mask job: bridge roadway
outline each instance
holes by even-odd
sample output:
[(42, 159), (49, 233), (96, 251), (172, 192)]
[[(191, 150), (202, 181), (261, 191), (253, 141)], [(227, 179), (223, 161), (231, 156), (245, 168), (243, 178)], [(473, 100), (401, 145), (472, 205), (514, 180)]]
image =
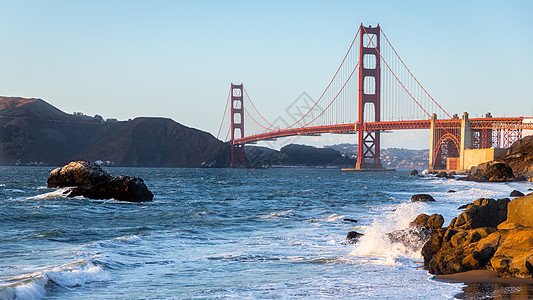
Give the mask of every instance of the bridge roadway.
[[(235, 139), (234, 144), (242, 144), (251, 143), (264, 140), (269, 140), (277, 138), (300, 135), (302, 136), (315, 135), (325, 133), (354, 133), (359, 129), (357, 123), (350, 123), (348, 124), (328, 125), (311, 127), (288, 129), (278, 130)], [(471, 129), (475, 130), (486, 129), (526, 129), (533, 130), (533, 123), (523, 123), (524, 117), (518, 117), (514, 118), (475, 118), (469, 119), (471, 125)], [(368, 122), (361, 125), (365, 131), (388, 130), (428, 129), (430, 129), (431, 123), (431, 119), (426, 120), (402, 121), (372, 122)], [(461, 127), (461, 118), (451, 119), (436, 120), (436, 127), (445, 129), (457, 128)]]

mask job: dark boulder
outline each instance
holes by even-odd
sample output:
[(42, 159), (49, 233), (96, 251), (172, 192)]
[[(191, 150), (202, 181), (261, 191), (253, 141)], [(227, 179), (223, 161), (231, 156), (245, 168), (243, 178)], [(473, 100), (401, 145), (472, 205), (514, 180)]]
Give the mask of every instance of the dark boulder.
[(354, 244), (359, 240), (359, 238), (363, 236), (363, 234), (353, 231), (349, 231), (351, 232), (348, 232), (346, 239), (345, 239), (347, 243)]
[(448, 190), (447, 193), (456, 193), (456, 191), (454, 190)]
[(434, 202), (435, 200), (431, 195), (425, 194), (416, 194), (412, 196), (411, 201), (412, 202)]
[(438, 253), (441, 248), (445, 232), (446, 232), (446, 228), (442, 228), (437, 230), (433, 231), (429, 239), (423, 246), (421, 251), (422, 255), (424, 258), (424, 264), (427, 266), (435, 254)]
[(125, 176), (118, 176), (102, 182), (89, 188), (77, 187), (72, 190), (67, 197), (82, 196), (93, 199), (112, 199), (131, 202), (142, 202), (151, 201), (153, 198), (153, 194), (149, 191), (144, 182), (141, 178)]
[(447, 172), (443, 171), (438, 172), (435, 176), (435, 177), (440, 178), (446, 178), (448, 176)]
[(417, 226), (409, 226), (407, 229), (397, 230), (387, 234), (387, 236), (391, 242), (396, 243), (400, 243), (409, 248), (413, 250), (419, 250), (427, 242), (433, 232), (430, 228)]
[(522, 192), (515, 190), (514, 190), (510, 193), (510, 197), (518, 197), (525, 196)]
[(419, 174), (419, 172), (415, 169), (413, 169), (410, 173), (411, 176), (415, 176)]
[(461, 180), (473, 181), (482, 182), (506, 182), (515, 180), (515, 176), (510, 166), (504, 163), (500, 162), (493, 162), (489, 162), (483, 163), (477, 166), (472, 167), (469, 171), (466, 177), (461, 178)]
[(444, 220), (443, 216), (438, 214), (434, 214), (430, 216), (425, 214), (420, 214), (410, 223), (408, 228), (400, 230), (397, 230), (387, 234), (387, 236), (392, 243), (400, 243), (409, 248), (415, 251), (420, 250), (425, 243), (429, 240), (434, 230), (438, 230), (442, 227)]
[(72, 189), (66, 192), (68, 197), (82, 196), (93, 199), (114, 199), (122, 201), (139, 202), (151, 201), (154, 195), (149, 191), (144, 182), (141, 178), (125, 176), (112, 177), (97, 165), (86, 161), (74, 161), (63, 167), (55, 169), (51, 172), (47, 181), (48, 187), (54, 188), (65, 187), (72, 187)]
[(357, 223), (358, 221), (354, 219), (348, 218), (344, 218), (343, 221)]

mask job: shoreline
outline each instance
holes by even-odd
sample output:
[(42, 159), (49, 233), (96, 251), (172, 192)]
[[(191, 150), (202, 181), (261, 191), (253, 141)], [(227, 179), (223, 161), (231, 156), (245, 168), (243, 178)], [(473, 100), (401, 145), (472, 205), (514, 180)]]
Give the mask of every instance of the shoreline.
[(471, 283), (490, 283), (510, 285), (533, 285), (533, 278), (508, 278), (498, 277), (496, 271), (492, 270), (474, 270), (470, 271), (452, 274), (442, 275), (436, 275), (431, 279), (444, 282), (463, 283), (468, 284)]

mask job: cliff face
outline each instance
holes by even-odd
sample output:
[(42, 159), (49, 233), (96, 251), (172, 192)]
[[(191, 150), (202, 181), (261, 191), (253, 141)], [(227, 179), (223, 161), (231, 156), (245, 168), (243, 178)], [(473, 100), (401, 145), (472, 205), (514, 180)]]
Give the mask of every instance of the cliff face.
[(516, 177), (523, 176), (532, 180), (533, 178), (533, 135), (529, 135), (515, 142), (510, 148), (508, 154), (498, 159), (497, 161), (505, 163), (511, 167)]
[(87, 149), (76, 156), (91, 161), (105, 159), (126, 166), (141, 166), (146, 167), (150, 166), (167, 167), (199, 167), (204, 162), (212, 161), (214, 167), (229, 167), (229, 147), (208, 133), (184, 126), (170, 119), (160, 118), (149, 118), (141, 117), (128, 122)]
[(159, 118), (137, 118), (131, 121), (121, 122), (113, 120), (105, 121), (99, 116), (91, 117), (79, 114), (67, 114), (40, 99), (28, 99), (12, 97), (0, 97), (0, 165), (32, 164), (57, 165), (65, 164), (72, 160), (78, 159), (110, 161), (116, 166), (190, 167), (200, 167), (203, 162), (211, 162), (211, 166), (224, 167), (229, 166), (229, 147), (208, 133), (184, 126), (169, 119)]

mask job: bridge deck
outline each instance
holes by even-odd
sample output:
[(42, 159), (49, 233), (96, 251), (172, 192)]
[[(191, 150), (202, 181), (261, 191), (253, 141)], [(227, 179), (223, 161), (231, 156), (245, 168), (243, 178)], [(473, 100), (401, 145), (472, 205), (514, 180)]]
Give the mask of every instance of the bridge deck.
[[(284, 137), (300, 135), (302, 136), (309, 135), (313, 135), (325, 133), (355, 133), (359, 128), (358, 124), (354, 123), (344, 124), (320, 126), (280, 130), (257, 134), (237, 139), (235, 139), (235, 144), (242, 144)], [(483, 129), (533, 129), (533, 123), (523, 123), (523, 116), (516, 118), (477, 118), (469, 119), (472, 129), (476, 130)], [(431, 121), (427, 120), (403, 121), (373, 122), (363, 123), (361, 128), (367, 131), (423, 129), (430, 129)], [(461, 126), (461, 119), (445, 119), (443, 120), (436, 120), (436, 126), (439, 128), (456, 128)]]

